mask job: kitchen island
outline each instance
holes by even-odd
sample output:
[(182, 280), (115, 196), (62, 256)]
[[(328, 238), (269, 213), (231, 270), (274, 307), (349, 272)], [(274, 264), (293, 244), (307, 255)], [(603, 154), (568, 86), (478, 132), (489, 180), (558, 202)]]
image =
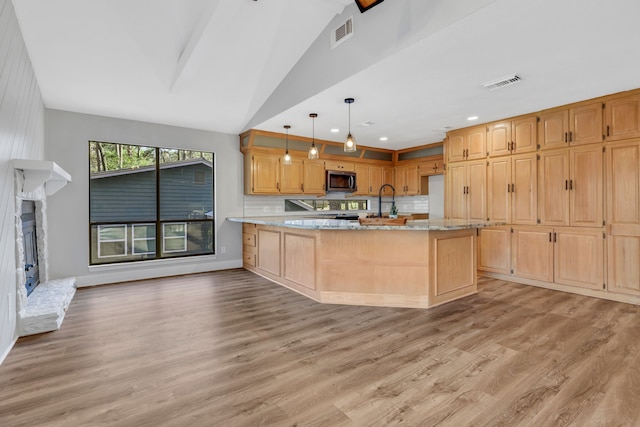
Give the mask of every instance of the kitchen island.
[(500, 223), (456, 220), (410, 220), (404, 225), (360, 225), (357, 220), (295, 217), (240, 217), (227, 220), (243, 223), (243, 267), (249, 270), (322, 303), (423, 308), (431, 307), (477, 293), (476, 254), (476, 237), (478, 228), (500, 225)]

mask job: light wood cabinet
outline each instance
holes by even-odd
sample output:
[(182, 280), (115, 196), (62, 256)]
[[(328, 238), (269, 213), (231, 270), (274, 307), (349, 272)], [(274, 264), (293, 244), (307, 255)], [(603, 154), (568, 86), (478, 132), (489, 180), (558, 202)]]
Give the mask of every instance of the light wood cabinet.
[(325, 160), (324, 163), (325, 170), (351, 171), (355, 171), (355, 164), (352, 162), (337, 161), (331, 160)]
[(602, 225), (603, 217), (603, 168), (602, 145), (544, 152), (540, 154), (539, 171), (539, 217), (542, 225), (567, 226), (598, 227)]
[(302, 194), (304, 189), (304, 185), (303, 181), (304, 177), (304, 163), (302, 159), (298, 158), (291, 158), (291, 164), (284, 164), (280, 159), (280, 173), (281, 181), (279, 187), (279, 192), (282, 194)]
[(479, 229), (478, 242), (478, 260), (477, 264), (478, 270), (498, 273), (508, 275), (511, 269), (511, 227), (507, 226), (502, 226), (498, 227), (485, 228)]
[(535, 225), (537, 220), (537, 161), (535, 153), (521, 155), (493, 158), (489, 159), (487, 170), (487, 211), (489, 220), (502, 221), (512, 224)]
[(257, 229), (257, 258), (256, 267), (259, 269), (276, 276), (281, 276), (281, 233), (277, 230), (262, 228)]
[(449, 163), (466, 160), (472, 160), (485, 158), (487, 154), (487, 145), (486, 141), (487, 135), (486, 127), (483, 125), (450, 132), (447, 137), (448, 143), (447, 154)]
[(543, 112), (539, 115), (540, 120), (538, 124), (538, 133), (540, 149), (542, 150), (602, 142), (603, 140), (603, 103), (598, 101), (586, 104), (579, 105), (573, 108)]
[(555, 228), (553, 232), (554, 250), (554, 279), (555, 283), (565, 284), (590, 289), (604, 289), (604, 256), (605, 236), (602, 229)]
[(419, 194), (420, 189), (419, 182), (420, 184), (418, 163), (411, 163), (411, 164), (400, 166), (396, 166), (395, 171), (395, 185), (396, 195), (401, 195), (406, 196)]
[(640, 137), (640, 94), (626, 95), (613, 97), (605, 102), (605, 139), (608, 141), (615, 141), (625, 139)]
[(280, 157), (276, 155), (264, 154), (249, 154), (245, 156), (245, 194), (277, 194), (280, 190)]
[(256, 258), (257, 236), (257, 228), (255, 224), (248, 224), (244, 223), (243, 226), (243, 267), (256, 267)]
[(612, 144), (608, 144), (606, 148), (607, 200), (607, 275), (607, 288), (609, 292), (628, 295), (640, 296), (640, 142), (635, 140)]
[(442, 156), (438, 156), (432, 157), (418, 162), (418, 167), (420, 176), (428, 176), (442, 174), (444, 173), (444, 167), (443, 160)]
[(454, 219), (486, 220), (486, 160), (475, 161), (450, 164), (447, 176), (447, 186), (446, 193), (448, 213), (447, 218)]
[(553, 244), (552, 238), (554, 229), (545, 227), (513, 227), (512, 240), (512, 271), (513, 275), (524, 278), (549, 282), (553, 282), (553, 275), (554, 271)]
[(300, 194), (308, 194), (321, 195), (325, 194), (325, 178), (324, 163), (320, 161), (309, 160), (296, 157), (292, 157), (291, 164), (285, 166), (280, 155), (264, 153), (247, 153), (245, 157), (245, 194), (259, 194), (266, 195), (289, 194), (293, 195)]
[(494, 157), (512, 154), (519, 154), (533, 152), (537, 150), (537, 118), (534, 114), (509, 121), (504, 121), (491, 124), (487, 127), (487, 149), (490, 157)]
[[(368, 195), (377, 196), (383, 184), (389, 184), (394, 185), (393, 176), (393, 167), (373, 166), (355, 164), (355, 171), (357, 175), (357, 186), (358, 188), (354, 195)], [(390, 188), (386, 187), (383, 190), (382, 194), (385, 195), (391, 196), (393, 192)], [(397, 188), (395, 192), (399, 192)]]
[(304, 166), (303, 191), (304, 194), (312, 194), (321, 195), (325, 194), (326, 187), (325, 180), (325, 171), (323, 162), (316, 160), (303, 160)]

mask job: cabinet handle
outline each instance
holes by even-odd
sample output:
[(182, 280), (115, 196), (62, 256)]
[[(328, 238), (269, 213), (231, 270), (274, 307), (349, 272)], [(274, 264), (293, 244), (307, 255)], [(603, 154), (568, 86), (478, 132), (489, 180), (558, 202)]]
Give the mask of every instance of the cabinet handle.
[(564, 135), (565, 137), (565, 143), (569, 142), (568, 141), (568, 134), (566, 131)]
[(552, 234), (553, 233), (549, 232), (549, 242), (552, 242)]
[(514, 151), (515, 151), (515, 142), (511, 142), (511, 150)]
[(573, 187), (572, 180), (569, 180), (569, 190), (573, 190)]
[(301, 191), (305, 192), (304, 191), (304, 185), (302, 182), (301, 187)]
[(277, 184), (277, 190), (279, 191), (280, 190), (280, 186), (278, 182)]
[(569, 134), (569, 142), (572, 142), (572, 131), (570, 131)]
[(555, 244), (556, 240), (556, 232), (553, 232), (553, 241)]
[(511, 192), (514, 193), (515, 193), (515, 185), (513, 182), (511, 185)]
[(568, 190), (569, 189), (568, 184), (568, 180), (565, 180), (565, 190)]
[(372, 186), (369, 187), (369, 191), (371, 194), (372, 190)]
[(510, 184), (507, 183), (507, 193), (511, 192), (510, 191)]
[(606, 130), (606, 136), (609, 137), (610, 135), (610, 127), (611, 126), (607, 125)]

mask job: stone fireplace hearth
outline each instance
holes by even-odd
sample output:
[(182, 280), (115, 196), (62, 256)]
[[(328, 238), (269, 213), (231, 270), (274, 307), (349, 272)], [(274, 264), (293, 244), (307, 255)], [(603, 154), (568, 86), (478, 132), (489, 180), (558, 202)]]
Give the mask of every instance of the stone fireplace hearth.
[[(75, 278), (65, 278), (57, 280), (48, 280), (48, 256), (46, 208), (47, 199), (72, 179), (68, 174), (54, 162), (30, 160), (13, 160), (15, 175), (15, 194), (16, 278), (16, 311), (20, 336), (30, 335), (59, 329), (67, 309), (75, 293)], [(35, 213), (35, 228), (37, 239), (37, 262), (39, 270), (40, 284), (27, 297), (24, 242), (22, 216), (23, 201), (34, 201)]]

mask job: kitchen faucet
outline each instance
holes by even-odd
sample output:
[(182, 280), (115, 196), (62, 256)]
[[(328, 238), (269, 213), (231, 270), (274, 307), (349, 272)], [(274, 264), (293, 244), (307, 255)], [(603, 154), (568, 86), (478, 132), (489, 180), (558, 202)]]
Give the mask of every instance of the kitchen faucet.
[(379, 208), (378, 213), (378, 217), (382, 217), (381, 201), (381, 197), (383, 189), (388, 186), (392, 189), (392, 207), (395, 203), (395, 188), (390, 184), (384, 184), (380, 187), (379, 191), (379, 195), (378, 199), (379, 205), (378, 203)]

